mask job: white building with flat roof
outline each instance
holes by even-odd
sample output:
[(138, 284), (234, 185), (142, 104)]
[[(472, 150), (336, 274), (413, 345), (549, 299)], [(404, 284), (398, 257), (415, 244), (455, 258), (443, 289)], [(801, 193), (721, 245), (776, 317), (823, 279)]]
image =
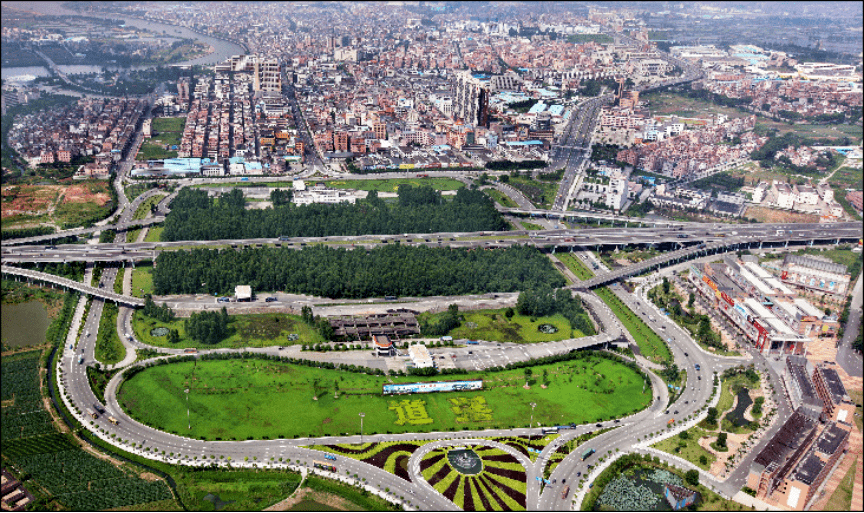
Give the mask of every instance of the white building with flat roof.
[(421, 344), (409, 346), (409, 355), (413, 363), (416, 368), (426, 368), (435, 366), (433, 360), (426, 346)]

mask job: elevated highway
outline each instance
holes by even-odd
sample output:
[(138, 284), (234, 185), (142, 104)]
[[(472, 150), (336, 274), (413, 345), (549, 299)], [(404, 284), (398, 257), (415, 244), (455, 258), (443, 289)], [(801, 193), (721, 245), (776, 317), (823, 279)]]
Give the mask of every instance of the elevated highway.
[(37, 271), (2, 265), (0, 269), (3, 275), (21, 277), (30, 280), (38, 281), (60, 286), (69, 289), (77, 290), (88, 295), (93, 296), (127, 306), (136, 307), (141, 307), (145, 304), (142, 299), (115, 293), (115, 292), (99, 288), (86, 285), (76, 281)]

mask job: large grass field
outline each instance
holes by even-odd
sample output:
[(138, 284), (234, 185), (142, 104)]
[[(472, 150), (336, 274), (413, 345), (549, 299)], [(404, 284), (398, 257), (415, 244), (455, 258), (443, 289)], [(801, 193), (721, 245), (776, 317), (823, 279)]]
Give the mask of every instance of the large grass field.
[[(454, 379), (451, 375), (428, 378), (375, 376), (254, 359), (242, 360), (210, 360), (174, 363), (146, 369), (122, 384), (118, 397), (125, 411), (142, 422), (163, 430), (197, 438), (231, 440), (359, 434), (359, 412), (365, 412), (364, 433), (455, 431), (473, 429), (525, 427), (532, 414), (530, 403), (537, 403), (533, 413), (534, 422), (546, 425), (574, 422), (580, 424), (621, 417), (644, 408), (651, 401), (651, 387), (643, 392), (643, 378), (635, 371), (620, 363), (587, 353), (579, 359), (533, 367), (533, 384), (525, 390), (526, 378), (523, 369), (458, 375), (457, 379), (484, 379), (484, 391), (383, 397), (382, 386), (389, 382), (403, 383)], [(187, 428), (185, 393), (188, 386), (192, 430)], [(548, 387), (543, 389), (538, 381), (545, 370), (548, 374)]]
[[(526, 343), (556, 341), (586, 336), (580, 331), (571, 327), (570, 323), (564, 316), (559, 314), (537, 318), (533, 320), (528, 316), (516, 314), (509, 320), (504, 315), (507, 309), (465, 311), (460, 314), (464, 319), (461, 325), (448, 333), (451, 337), (485, 341)], [(551, 324), (557, 328), (557, 332), (548, 334), (539, 331), (538, 327), (544, 324)], [(428, 319), (434, 324), (440, 316), (446, 313), (432, 314), (425, 313), (420, 315), (418, 319)]]
[[(171, 322), (166, 323), (144, 315), (140, 309), (133, 314), (133, 329), (138, 340), (154, 346), (179, 348), (226, 348), (263, 347), (279, 345), (317, 344), (325, 341), (315, 329), (302, 321), (300, 316), (285, 314), (232, 315), (228, 324), (229, 336), (217, 344), (204, 344), (187, 337), (183, 325), (185, 319), (179, 318)], [(152, 336), (151, 330), (158, 327), (165, 327), (179, 331), (180, 340), (175, 344), (168, 343), (166, 336)], [(289, 340), (288, 336), (293, 333), (298, 335), (297, 340)], [(204, 301), (216, 301), (210, 297)]]
[(456, 190), (466, 186), (463, 182), (450, 178), (400, 178), (396, 179), (345, 180), (330, 180), (325, 182), (326, 187), (345, 189), (361, 190), (368, 191), (391, 192), (395, 193), (400, 185), (406, 184), (414, 187), (427, 186), (439, 191), (447, 191)]
[(603, 300), (634, 338), (643, 356), (656, 363), (672, 362), (672, 357), (665, 342), (655, 333), (610, 290), (606, 287), (601, 287), (594, 292)]

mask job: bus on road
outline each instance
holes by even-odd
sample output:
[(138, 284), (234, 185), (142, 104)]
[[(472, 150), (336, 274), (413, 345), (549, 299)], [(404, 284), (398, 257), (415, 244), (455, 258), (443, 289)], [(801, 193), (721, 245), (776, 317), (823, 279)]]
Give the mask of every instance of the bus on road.
[(582, 460), (584, 461), (588, 458), (593, 454), (595, 453), (595, 449), (591, 448), (589, 448), (584, 452), (582, 456)]
[(313, 460), (313, 467), (316, 468), (332, 472), (337, 472), (337, 468), (333, 465), (329, 463)]
[(556, 433), (558, 432), (558, 428), (554, 427), (545, 427), (541, 429), (541, 433), (544, 434), (551, 434)]

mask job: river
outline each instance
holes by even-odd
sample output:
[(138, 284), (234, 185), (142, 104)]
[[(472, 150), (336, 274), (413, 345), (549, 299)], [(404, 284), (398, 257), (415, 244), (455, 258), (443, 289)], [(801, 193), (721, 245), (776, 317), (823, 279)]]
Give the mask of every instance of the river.
[(40, 301), (30, 301), (25, 303), (11, 304), (3, 304), (0, 310), (0, 325), (2, 325), (2, 344), (7, 347), (16, 348), (42, 344), (45, 340), (46, 333), (49, 323), (45, 306)]
[[(115, 19), (122, 19), (127, 25), (148, 30), (157, 34), (163, 33), (168, 37), (194, 39), (212, 47), (214, 51), (206, 56), (174, 64), (177, 65), (210, 65), (224, 61), (234, 55), (241, 55), (246, 52), (240, 45), (220, 39), (197, 33), (187, 28), (144, 20), (121, 15), (102, 15)], [(41, 2), (3, 1), (4, 6), (45, 14), (58, 16), (83, 15), (62, 6), (62, 2)], [(9, 80), (26, 75), (35, 76), (48, 76), (48, 70), (41, 66), (2, 68), (2, 80)], [(104, 69), (112, 70), (121, 68), (107, 66), (87, 65), (60, 65), (60, 69), (68, 74), (100, 72)], [(136, 70), (153, 68), (155, 66), (134, 66), (128, 69)]]

